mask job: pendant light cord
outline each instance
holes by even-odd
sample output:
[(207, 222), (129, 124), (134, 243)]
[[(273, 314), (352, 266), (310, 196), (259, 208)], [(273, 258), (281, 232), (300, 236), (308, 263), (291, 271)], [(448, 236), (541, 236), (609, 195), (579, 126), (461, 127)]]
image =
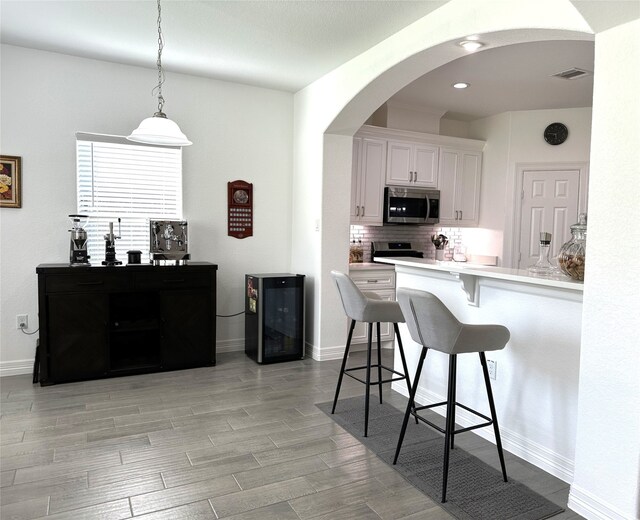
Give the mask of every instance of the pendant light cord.
[(165, 81), (165, 75), (162, 66), (162, 53), (164, 45), (164, 41), (161, 26), (161, 9), (160, 0), (157, 1), (158, 8), (158, 17), (157, 21), (158, 31), (158, 54), (157, 58), (158, 78), (158, 85), (153, 90), (158, 92), (158, 114), (163, 114), (164, 99), (162, 93), (162, 86)]

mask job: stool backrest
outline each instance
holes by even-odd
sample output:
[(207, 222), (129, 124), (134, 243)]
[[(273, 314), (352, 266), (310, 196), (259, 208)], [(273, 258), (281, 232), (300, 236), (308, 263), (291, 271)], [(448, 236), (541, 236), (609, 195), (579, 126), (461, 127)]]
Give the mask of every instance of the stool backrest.
[(424, 291), (405, 288), (397, 288), (397, 299), (404, 316), (411, 336), (414, 341), (426, 347), (446, 353), (453, 353), (463, 326), (438, 297), (431, 293)]
[(350, 318), (357, 321), (363, 321), (363, 317), (365, 306), (367, 305), (368, 299), (355, 284), (347, 274), (337, 271), (331, 271), (331, 275), (335, 282), (342, 302), (345, 313)]

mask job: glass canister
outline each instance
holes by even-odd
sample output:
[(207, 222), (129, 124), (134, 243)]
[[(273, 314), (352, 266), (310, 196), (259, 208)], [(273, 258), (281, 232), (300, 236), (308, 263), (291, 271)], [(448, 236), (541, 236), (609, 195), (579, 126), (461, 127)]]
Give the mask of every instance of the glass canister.
[(363, 263), (363, 249), (361, 240), (355, 241), (357, 240), (353, 240), (350, 246), (349, 257), (349, 263)]
[(585, 252), (587, 228), (587, 215), (583, 213), (579, 215), (579, 222), (571, 226), (572, 238), (562, 246), (558, 255), (558, 263), (561, 270), (570, 277), (575, 280), (584, 281), (585, 259)]

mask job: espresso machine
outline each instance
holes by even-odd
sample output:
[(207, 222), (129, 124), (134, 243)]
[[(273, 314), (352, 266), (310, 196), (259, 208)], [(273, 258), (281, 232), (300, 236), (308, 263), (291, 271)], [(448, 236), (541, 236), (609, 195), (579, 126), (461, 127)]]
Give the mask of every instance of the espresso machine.
[(87, 233), (82, 226), (84, 218), (85, 220), (89, 216), (72, 214), (68, 216), (72, 219), (72, 227), (69, 231), (71, 232), (70, 245), (70, 266), (90, 266), (87, 248)]
[(117, 265), (122, 265), (122, 261), (117, 260), (116, 255), (115, 240), (121, 238), (121, 231), (120, 224), (122, 219), (118, 218), (118, 235), (115, 235), (113, 229), (113, 222), (109, 222), (109, 233), (104, 235), (105, 243), (105, 259), (102, 263), (102, 265), (112, 266)]

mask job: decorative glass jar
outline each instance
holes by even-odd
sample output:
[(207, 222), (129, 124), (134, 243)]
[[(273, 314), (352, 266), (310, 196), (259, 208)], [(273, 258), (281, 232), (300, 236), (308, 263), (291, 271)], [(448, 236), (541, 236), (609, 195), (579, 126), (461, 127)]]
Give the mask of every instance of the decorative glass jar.
[(363, 263), (363, 249), (361, 240), (355, 241), (357, 240), (353, 240), (350, 246), (349, 255), (349, 263)]
[(560, 269), (574, 280), (584, 281), (585, 259), (585, 252), (587, 228), (587, 215), (583, 213), (579, 215), (579, 222), (571, 226), (572, 238), (561, 247), (558, 257), (558, 262)]

